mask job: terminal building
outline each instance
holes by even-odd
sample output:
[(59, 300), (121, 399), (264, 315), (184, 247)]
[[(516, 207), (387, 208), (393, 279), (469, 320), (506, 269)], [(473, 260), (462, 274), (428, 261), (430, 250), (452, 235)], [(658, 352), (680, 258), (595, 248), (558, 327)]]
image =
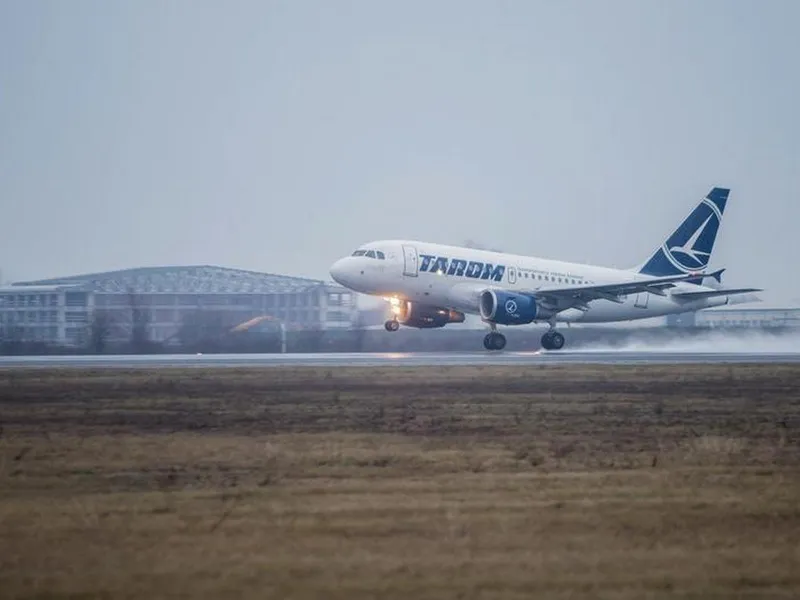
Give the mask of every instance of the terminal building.
[(108, 342), (128, 341), (138, 322), (147, 341), (177, 345), (188, 324), (198, 327), (212, 323), (222, 331), (256, 319), (267, 318), (283, 325), (287, 329), (349, 329), (357, 318), (356, 298), (349, 290), (323, 281), (210, 266), (179, 266), (175, 267), (148, 267), (16, 283), (0, 288), (0, 337), (65, 346), (83, 345), (100, 320), (108, 330)]

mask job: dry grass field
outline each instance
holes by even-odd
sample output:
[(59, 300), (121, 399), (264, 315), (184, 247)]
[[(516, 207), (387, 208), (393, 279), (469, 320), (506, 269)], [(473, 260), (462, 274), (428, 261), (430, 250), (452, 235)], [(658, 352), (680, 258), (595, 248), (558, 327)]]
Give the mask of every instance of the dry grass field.
[(605, 367), (453, 367), (365, 369), (291, 368), (145, 371), (37, 370), (0, 371), (0, 598), (404, 598), (800, 598), (800, 365)]

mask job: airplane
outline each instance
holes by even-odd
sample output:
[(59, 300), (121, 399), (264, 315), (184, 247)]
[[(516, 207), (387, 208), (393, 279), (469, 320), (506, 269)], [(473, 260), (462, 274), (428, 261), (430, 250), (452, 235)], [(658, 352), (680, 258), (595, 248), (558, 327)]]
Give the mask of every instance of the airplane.
[(714, 187), (665, 241), (640, 265), (627, 270), (411, 240), (379, 240), (362, 245), (350, 255), (337, 260), (329, 270), (334, 281), (355, 292), (382, 297), (391, 303), (393, 317), (384, 324), (387, 331), (398, 331), (400, 324), (417, 328), (436, 328), (464, 322), (466, 314), (478, 315), (491, 329), (483, 339), (486, 350), (502, 350), (506, 344), (506, 337), (497, 330), (498, 325), (508, 326), (547, 323), (549, 327), (540, 340), (544, 350), (559, 350), (565, 346), (565, 338), (556, 328), (556, 323), (602, 323), (628, 321), (689, 312), (728, 304), (732, 296), (763, 290), (756, 288), (723, 289), (721, 283), (722, 269), (706, 273), (730, 191), (726, 188)]

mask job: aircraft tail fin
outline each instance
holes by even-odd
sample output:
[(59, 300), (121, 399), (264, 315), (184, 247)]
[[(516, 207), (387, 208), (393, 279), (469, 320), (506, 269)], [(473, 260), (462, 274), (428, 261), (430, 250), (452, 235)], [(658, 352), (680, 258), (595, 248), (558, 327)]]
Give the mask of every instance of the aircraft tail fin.
[[(635, 269), (642, 274), (660, 277), (698, 272), (702, 272), (708, 267), (729, 194), (730, 189), (715, 187), (707, 194), (686, 218), (672, 233), (661, 246), (654, 251), (648, 260)], [(702, 284), (703, 276), (690, 280), (691, 283)], [(714, 278), (720, 283), (721, 274)]]

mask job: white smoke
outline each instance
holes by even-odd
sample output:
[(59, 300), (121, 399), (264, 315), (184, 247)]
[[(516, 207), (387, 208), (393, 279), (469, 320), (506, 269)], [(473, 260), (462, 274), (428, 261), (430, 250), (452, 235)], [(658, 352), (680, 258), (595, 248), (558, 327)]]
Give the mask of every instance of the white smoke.
[(780, 334), (767, 332), (763, 330), (741, 330), (733, 331), (719, 329), (700, 334), (680, 336), (664, 339), (636, 339), (616, 345), (598, 344), (588, 344), (580, 349), (581, 352), (643, 352), (708, 353), (756, 353), (775, 354), (800, 352), (800, 330)]

